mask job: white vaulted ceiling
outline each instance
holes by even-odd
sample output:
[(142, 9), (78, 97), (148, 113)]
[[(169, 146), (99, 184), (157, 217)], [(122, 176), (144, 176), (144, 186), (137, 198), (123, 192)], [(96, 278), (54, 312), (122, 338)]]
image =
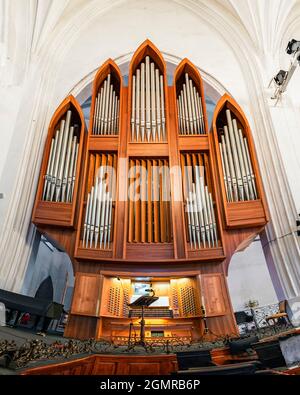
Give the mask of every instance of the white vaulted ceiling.
[[(131, 0), (33, 0), (22, 2), (15, 0), (2, 0), (2, 18), (1, 41), (7, 53), (13, 56), (22, 57), (13, 50), (22, 46), (23, 57), (38, 56), (50, 50), (53, 42), (60, 34), (80, 30), (83, 25), (90, 24), (100, 14), (104, 14), (125, 4), (128, 9), (136, 6), (136, 1)], [(278, 55), (281, 48), (281, 40), (286, 31), (293, 25), (294, 30), (299, 28), (299, 14), (297, 10), (300, 1), (294, 0), (194, 0), (167, 0), (168, 8), (172, 14), (173, 2), (193, 12), (200, 18), (199, 12), (210, 13), (220, 16), (238, 27), (240, 33), (248, 38), (248, 42), (257, 55), (268, 53)], [(139, 8), (146, 10), (154, 4), (163, 2), (155, 0), (150, 2), (145, 0), (138, 0)], [(124, 15), (124, 20), (128, 19), (128, 15)], [(11, 56), (7, 60), (12, 61)]]
[[(15, 0), (2, 0), (1, 41), (0, 66), (3, 72), (0, 77), (2, 84), (6, 82), (17, 83), (26, 75), (26, 69), (31, 62), (46, 60), (54, 56), (60, 57), (59, 51), (62, 45), (71, 45), (72, 40), (77, 40), (77, 36), (94, 24), (100, 23), (97, 18), (102, 15), (112, 15), (112, 25), (114, 16), (118, 16), (118, 10), (128, 10), (128, 14), (122, 14), (123, 26), (128, 30), (124, 32), (126, 37), (129, 32), (134, 38), (139, 22), (136, 17), (142, 18), (147, 22), (147, 12), (154, 8), (159, 14), (163, 14), (163, 19), (167, 28), (170, 18), (179, 17), (180, 8), (187, 10), (197, 18), (199, 22), (207, 24), (222, 36), (230, 47), (230, 36), (234, 30), (248, 50), (263, 63), (262, 68), (269, 62), (278, 66), (286, 41), (293, 31), (300, 31), (299, 1), (294, 0), (169, 0), (165, 2), (158, 0), (148, 1), (142, 0), (33, 0), (22, 2)], [(180, 17), (177, 26), (177, 31), (193, 30), (196, 24), (180, 26)], [(159, 33), (161, 27), (158, 20), (152, 20)], [(226, 31), (225, 24), (232, 27), (232, 32)], [(131, 8), (133, 13), (131, 18), (129, 14)], [(111, 33), (107, 33), (111, 40)], [(99, 37), (100, 42), (104, 37)]]

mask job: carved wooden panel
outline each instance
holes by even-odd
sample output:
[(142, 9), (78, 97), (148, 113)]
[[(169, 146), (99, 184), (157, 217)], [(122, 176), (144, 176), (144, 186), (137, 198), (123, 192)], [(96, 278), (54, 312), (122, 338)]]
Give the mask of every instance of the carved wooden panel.
[(73, 301), (71, 310), (72, 314), (85, 315), (94, 316), (98, 316), (99, 305), (100, 301), (101, 280), (101, 276), (90, 274), (77, 274), (75, 281)]
[(206, 312), (206, 316), (213, 316), (224, 315), (226, 312), (226, 299), (224, 279), (223, 275), (219, 274), (206, 274), (201, 276), (201, 292), (204, 298), (204, 303)]
[(61, 362), (44, 366), (38, 366), (33, 368), (27, 369), (20, 374), (22, 375), (138, 375), (142, 374), (147, 375), (169, 375), (173, 372), (178, 371), (176, 354), (171, 354), (168, 355), (99, 355), (90, 356), (65, 362)]

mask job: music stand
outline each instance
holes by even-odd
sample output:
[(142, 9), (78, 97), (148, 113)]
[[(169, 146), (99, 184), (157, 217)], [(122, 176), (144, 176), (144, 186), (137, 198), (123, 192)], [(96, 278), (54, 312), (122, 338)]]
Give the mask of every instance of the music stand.
[(140, 340), (137, 344), (142, 345), (140, 346), (146, 347), (145, 336), (145, 327), (144, 312), (144, 308), (149, 306), (153, 303), (159, 299), (158, 297), (146, 295), (143, 295), (130, 304), (127, 305), (130, 307), (141, 308), (141, 313), (142, 313), (141, 317), (140, 326)]

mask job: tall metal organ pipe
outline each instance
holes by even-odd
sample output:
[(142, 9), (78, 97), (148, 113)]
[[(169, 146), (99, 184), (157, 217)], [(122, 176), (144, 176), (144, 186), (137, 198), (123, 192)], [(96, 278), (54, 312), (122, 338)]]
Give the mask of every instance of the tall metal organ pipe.
[(165, 110), (164, 87), (164, 81), (163, 76), (158, 68), (148, 55), (136, 70), (132, 78), (131, 130), (131, 142), (157, 142), (166, 141), (166, 125)]
[(177, 113), (179, 129), (179, 134), (184, 135), (193, 135), (206, 134), (203, 113), (201, 96), (199, 94), (193, 81), (186, 72), (184, 75), (184, 81), (181, 89), (177, 95)]
[(244, 135), (243, 131), (237, 120), (233, 118), (230, 110), (226, 108), (226, 116), (227, 124), (225, 124), (218, 130), (219, 140), (219, 147), (224, 177), (224, 183), (228, 202), (247, 201), (256, 200), (258, 197), (254, 173), (251, 160), (247, 139)]
[(111, 154), (97, 153), (90, 155), (89, 164), (88, 190), (84, 215), (82, 238), (82, 245), (84, 248), (107, 249), (111, 247), (113, 231), (114, 205), (116, 186), (117, 155), (113, 153)]
[(119, 94), (116, 87), (110, 72), (99, 88), (95, 101), (92, 134), (95, 135), (117, 135), (119, 132), (119, 115), (120, 101)]
[(46, 201), (57, 202), (71, 203), (73, 199), (73, 194), (76, 177), (77, 162), (79, 143), (79, 126), (73, 118), (72, 114), (72, 110), (68, 110), (65, 115), (60, 121), (59, 125), (52, 139), (46, 173), (44, 177), (44, 185), (43, 189), (42, 200)]
[(183, 178), (183, 189), (185, 201), (185, 207), (188, 239), (189, 239), (191, 249), (211, 248), (219, 246), (217, 227), (214, 207), (212, 193), (208, 185), (209, 183), (209, 178), (208, 159), (207, 154), (195, 153), (181, 153), (181, 166)]

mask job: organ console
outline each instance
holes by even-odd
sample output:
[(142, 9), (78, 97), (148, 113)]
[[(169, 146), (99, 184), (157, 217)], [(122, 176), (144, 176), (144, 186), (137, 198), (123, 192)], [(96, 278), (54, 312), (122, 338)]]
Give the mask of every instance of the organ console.
[[(137, 325), (139, 317), (135, 314), (129, 317), (128, 305), (142, 283), (150, 281), (159, 299), (145, 316), (145, 331), (171, 336), (187, 335), (200, 339), (204, 329), (220, 335), (237, 333), (226, 279), (229, 262), (236, 249), (249, 243), (262, 229), (268, 219), (267, 209), (249, 124), (240, 107), (229, 95), (223, 95), (216, 107), (210, 132), (208, 126), (203, 83), (198, 69), (186, 58), (176, 68), (172, 85), (168, 84), (166, 65), (161, 52), (147, 39), (133, 55), (129, 68), (128, 87), (123, 82), (123, 77), (117, 65), (110, 58), (101, 66), (94, 77), (89, 125), (86, 133), (82, 110), (74, 97), (70, 96), (58, 107), (49, 126), (32, 219), (40, 231), (53, 239), (66, 250), (72, 260), (75, 276), (73, 300), (65, 335), (79, 338), (128, 336), (129, 329)], [(201, 306), (205, 306), (205, 327)]]

